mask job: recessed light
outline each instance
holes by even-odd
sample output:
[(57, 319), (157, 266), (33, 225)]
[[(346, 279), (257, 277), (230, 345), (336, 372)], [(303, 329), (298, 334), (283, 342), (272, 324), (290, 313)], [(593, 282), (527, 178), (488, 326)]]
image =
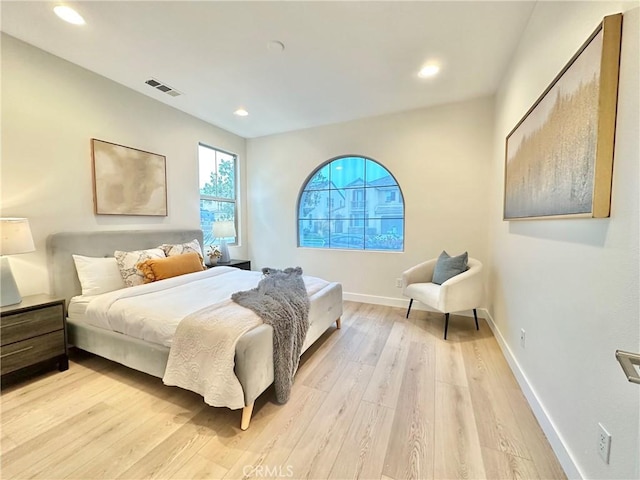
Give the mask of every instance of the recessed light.
[(77, 25), (84, 25), (86, 22), (80, 14), (70, 7), (62, 5), (59, 5), (53, 8), (55, 14), (60, 18), (69, 23)]
[(434, 76), (440, 71), (440, 67), (438, 65), (432, 64), (428, 64), (430, 65), (425, 65), (420, 71), (418, 74), (419, 77), (424, 78), (428, 78)]
[(249, 115), (248, 111), (243, 108), (239, 108), (233, 113), (238, 116), (244, 117)]

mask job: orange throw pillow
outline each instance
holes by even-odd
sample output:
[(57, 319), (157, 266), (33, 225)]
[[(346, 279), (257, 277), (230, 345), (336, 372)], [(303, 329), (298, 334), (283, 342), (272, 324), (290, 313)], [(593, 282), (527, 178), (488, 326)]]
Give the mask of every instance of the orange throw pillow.
[(136, 266), (142, 273), (144, 277), (144, 283), (148, 283), (160, 280), (166, 279), (185, 274), (204, 270), (200, 256), (193, 252), (164, 258), (154, 259), (149, 259), (139, 263)]

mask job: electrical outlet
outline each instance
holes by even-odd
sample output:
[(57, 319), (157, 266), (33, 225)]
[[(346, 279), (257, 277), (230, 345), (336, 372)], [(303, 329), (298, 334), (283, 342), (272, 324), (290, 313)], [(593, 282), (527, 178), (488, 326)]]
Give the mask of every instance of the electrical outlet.
[(402, 286), (402, 280), (401, 278), (397, 278), (395, 282), (395, 286), (398, 288), (401, 288)]
[(597, 446), (598, 452), (600, 456), (606, 464), (609, 464), (609, 460), (611, 444), (611, 436), (603, 426), (602, 424), (598, 423), (598, 441)]
[(520, 343), (522, 348), (525, 348), (525, 343), (526, 333), (524, 329), (521, 329), (520, 338)]

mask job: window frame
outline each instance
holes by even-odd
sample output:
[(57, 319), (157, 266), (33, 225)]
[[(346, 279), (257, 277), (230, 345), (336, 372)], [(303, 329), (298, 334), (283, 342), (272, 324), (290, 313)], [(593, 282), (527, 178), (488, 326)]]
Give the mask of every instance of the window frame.
[[(234, 192), (234, 198), (232, 199), (210, 195), (205, 195), (200, 193), (200, 188), (198, 188), (199, 198), (199, 212), (202, 200), (217, 202), (232, 203), (233, 205), (234, 224), (236, 232), (235, 241), (232, 243), (226, 243), (230, 246), (238, 246), (240, 243), (239, 239), (240, 235), (238, 217), (238, 196), (240, 185), (239, 187), (238, 166), (238, 154), (220, 148), (209, 145), (203, 142), (198, 142), (198, 168), (200, 168), (200, 147), (207, 148), (214, 151), (214, 152), (224, 154), (233, 157)], [(203, 229), (203, 246), (210, 244), (204, 240), (207, 236)], [(199, 225), (202, 230), (202, 218), (200, 212), (199, 214)], [(199, 177), (198, 184), (200, 181)]]
[[(359, 154), (344, 154), (329, 159), (318, 165), (306, 178), (302, 184), (297, 197), (295, 218), (296, 224), (296, 242), (298, 248), (305, 248), (329, 250), (340, 250), (366, 252), (404, 253), (405, 249), (406, 216), (405, 199), (402, 189), (394, 174), (382, 163), (370, 157)], [(402, 204), (402, 217), (389, 217), (402, 219), (402, 249), (383, 249), (367, 248), (366, 234), (363, 234), (363, 248), (335, 247), (323, 245), (319, 246), (301, 245), (301, 222), (307, 219), (300, 216), (300, 208), (305, 192), (320, 191), (328, 191), (328, 198), (332, 199), (331, 192), (338, 192), (342, 190), (362, 191), (362, 201), (365, 205), (367, 201), (367, 190), (377, 188), (367, 185), (366, 170), (367, 160), (383, 168), (394, 181), (396, 185), (388, 185), (398, 189), (399, 195), (398, 201)], [(330, 183), (328, 189), (307, 190), (310, 181), (323, 169), (328, 167), (328, 172), (332, 171), (331, 164), (336, 161), (348, 158), (358, 158), (363, 160), (365, 170), (364, 171), (363, 185), (358, 187), (331, 188)], [(386, 217), (379, 217), (371, 218), (366, 214), (361, 218), (355, 219), (353, 213), (349, 212), (343, 219), (349, 225), (356, 223), (362, 223), (362, 227), (366, 230), (370, 220), (378, 220), (382, 222)], [(345, 195), (344, 200), (345, 204), (352, 202), (349, 195)], [(329, 183), (332, 176), (329, 172)], [(332, 219), (318, 219), (330, 221)]]

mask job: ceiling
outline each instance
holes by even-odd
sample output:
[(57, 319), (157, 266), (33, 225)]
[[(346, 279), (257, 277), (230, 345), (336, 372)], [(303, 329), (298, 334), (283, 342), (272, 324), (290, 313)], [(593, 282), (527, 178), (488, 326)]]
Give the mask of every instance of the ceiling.
[[(1, 31), (162, 102), (246, 138), (250, 138), (343, 121), (453, 102), (494, 93), (522, 34), (536, 2), (431, 1), (319, 2), (115, 1), (63, 2), (75, 8), (87, 22), (81, 27), (61, 21), (51, 10), (61, 2), (1, 1)], [(427, 61), (441, 64), (440, 75), (424, 80), (416, 74)], [(183, 93), (175, 98), (145, 84), (152, 77)], [(283, 52), (268, 46), (272, 40), (285, 44)], [(232, 113), (243, 106), (250, 114), (241, 118)]]

